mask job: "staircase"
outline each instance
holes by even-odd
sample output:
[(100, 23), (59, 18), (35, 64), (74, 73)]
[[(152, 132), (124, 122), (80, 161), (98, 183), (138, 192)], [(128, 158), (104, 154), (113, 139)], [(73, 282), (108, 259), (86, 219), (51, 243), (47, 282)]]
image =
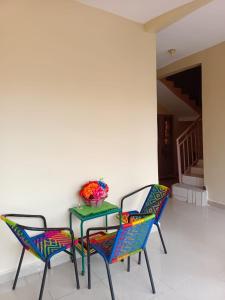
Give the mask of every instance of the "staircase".
[[(204, 176), (203, 153), (203, 145), (202, 122), (201, 114), (202, 110), (202, 74), (201, 65), (188, 69), (166, 77), (167, 78), (160, 79), (163, 84), (179, 99), (192, 109), (195, 121), (178, 137), (176, 141), (179, 182), (172, 186), (172, 193), (175, 198), (179, 200), (194, 204), (199, 206), (203, 206), (207, 205), (207, 192), (204, 185)], [(198, 117), (196, 120), (196, 114)]]
[(202, 103), (202, 85), (201, 66), (199, 66), (192, 68), (172, 75), (165, 77), (167, 78), (160, 79), (163, 84), (174, 94), (200, 115), (201, 115)]
[(203, 155), (202, 132), (202, 121), (201, 117), (200, 117), (184, 131), (177, 140), (177, 151), (178, 163), (179, 183), (174, 184), (172, 187), (172, 193), (175, 198), (179, 200), (194, 204), (198, 206), (203, 206), (207, 205), (207, 192), (204, 186), (204, 174)]
[(207, 192), (204, 186), (204, 178), (203, 171), (204, 173), (203, 165), (203, 161), (199, 160), (195, 166), (191, 168), (189, 173), (183, 174), (182, 178), (182, 182), (174, 184), (172, 187), (172, 191), (173, 197), (177, 199), (178, 200), (186, 202), (197, 205), (198, 206), (206, 206), (207, 204)]

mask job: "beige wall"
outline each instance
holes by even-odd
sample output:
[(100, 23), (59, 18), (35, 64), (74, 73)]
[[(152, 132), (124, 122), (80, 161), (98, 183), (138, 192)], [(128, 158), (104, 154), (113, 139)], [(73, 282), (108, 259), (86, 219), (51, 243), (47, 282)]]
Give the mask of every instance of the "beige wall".
[(209, 194), (209, 200), (216, 202), (225, 204), (225, 198), (222, 191), (223, 189), (225, 177), (225, 140), (224, 136), (225, 122), (224, 112), (225, 108), (225, 42), (216, 46), (176, 62), (158, 71), (158, 77), (160, 78), (166, 75), (201, 63), (202, 65), (203, 79), (203, 127), (204, 149), (204, 163), (205, 181)]
[[(0, 137), (1, 141), (0, 154), (0, 213), (14, 212), (21, 213), (39, 213), (47, 215), (50, 225), (68, 225), (68, 208), (75, 205), (78, 200), (77, 191), (85, 181), (104, 177), (110, 188), (109, 201), (119, 204), (121, 196), (140, 186), (157, 181), (157, 123), (155, 34), (146, 33), (141, 25), (126, 20), (82, 5), (73, 0), (48, 0), (42, 1), (28, 0), (8, 1), (0, 1)], [(8, 270), (15, 268), (19, 253), (19, 248), (5, 225), (0, 223), (0, 275)], [(28, 257), (25, 263), (33, 262), (33, 257)]]

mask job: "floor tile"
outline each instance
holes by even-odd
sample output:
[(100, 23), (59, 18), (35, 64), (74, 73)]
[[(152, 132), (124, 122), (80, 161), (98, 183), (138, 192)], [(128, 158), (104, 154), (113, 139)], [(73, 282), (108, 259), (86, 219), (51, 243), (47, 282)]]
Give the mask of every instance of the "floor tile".
[[(3, 284), (0, 284), (0, 285), (0, 300), (2, 296), (1, 296), (2, 294), (6, 294), (12, 292), (13, 281), (12, 283), (11, 281)], [(26, 282), (24, 278), (19, 278), (17, 282), (17, 289), (24, 288), (26, 286)]]
[[(123, 299), (136, 300), (137, 298), (144, 299), (151, 299), (156, 296), (152, 293), (152, 290), (149, 277), (144, 259), (143, 260), (141, 265), (137, 265), (137, 258), (133, 257), (131, 260), (131, 271), (127, 272), (124, 267), (123, 270), (119, 272), (112, 272), (112, 278), (114, 289), (116, 294)], [(160, 282), (155, 278), (153, 270), (152, 272), (157, 295), (167, 293), (172, 290), (167, 285), (162, 282)], [(106, 276), (102, 281), (108, 286), (108, 280)], [(111, 270), (114, 266), (112, 264)], [(126, 263), (123, 264), (126, 265)]]
[(50, 292), (50, 293), (54, 299), (57, 299), (76, 291), (76, 286), (75, 275), (73, 265), (73, 264), (69, 262), (56, 267), (54, 267), (48, 271), (48, 273), (46, 281), (46, 287)]
[[(78, 291), (76, 291), (60, 299), (61, 300), (72, 300), (76, 299), (83, 300), (93, 299), (104, 300), (109, 300), (111, 299), (110, 292), (109, 288), (107, 288), (100, 280), (91, 286), (93, 287), (89, 290), (85, 287), (80, 287), (82, 288)], [(117, 297), (116, 299), (120, 300), (121, 298)]]
[(172, 292), (160, 295), (158, 295), (153, 299), (156, 300), (188, 300), (185, 296), (176, 291), (172, 291)]
[[(35, 280), (30, 280), (21, 279), (25, 282), (23, 284), (19, 284), (19, 280), (17, 286), (15, 290), (10, 289), (0, 292), (0, 299), (9, 300), (26, 300), (24, 299), (34, 300), (38, 299), (40, 290), (40, 283), (37, 277)], [(46, 288), (44, 291), (43, 299), (46, 300), (53, 300), (52, 296), (50, 294), (48, 289)]]
[(224, 300), (225, 298), (225, 282), (219, 279), (212, 276), (203, 276), (201, 277), (193, 277), (186, 281), (181, 285), (177, 288), (177, 291), (183, 294), (187, 299), (188, 300), (213, 300), (211, 299), (220, 300)]

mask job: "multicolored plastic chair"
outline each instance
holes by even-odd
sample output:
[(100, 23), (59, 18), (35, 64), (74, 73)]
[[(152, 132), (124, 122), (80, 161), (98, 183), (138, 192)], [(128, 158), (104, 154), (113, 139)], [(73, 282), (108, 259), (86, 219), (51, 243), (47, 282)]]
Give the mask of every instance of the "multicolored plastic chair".
[[(155, 215), (149, 215), (143, 214), (141, 219), (135, 220), (119, 226), (89, 228), (87, 231), (87, 237), (88, 253), (87, 257), (88, 263), (88, 288), (91, 289), (91, 282), (90, 249), (92, 248), (103, 257), (106, 267), (110, 289), (112, 300), (115, 300), (115, 297), (112, 282), (109, 265), (110, 264), (123, 260), (128, 257), (129, 259), (131, 255), (144, 251), (147, 266), (153, 293), (155, 293), (155, 288), (152, 275), (147, 252), (146, 248), (146, 244), (153, 224), (155, 219)], [(94, 230), (114, 230), (117, 229), (117, 232), (99, 234), (99, 231), (96, 235), (90, 235), (90, 232)], [(140, 217), (140, 214), (137, 215)]]
[[(39, 300), (42, 299), (46, 277), (47, 269), (51, 267), (50, 265), (50, 261), (53, 256), (63, 251), (71, 256), (74, 264), (75, 274), (77, 289), (80, 289), (75, 249), (74, 245), (76, 242), (74, 238), (74, 232), (69, 228), (64, 227), (56, 228), (47, 228), (47, 225), (45, 217), (40, 215), (9, 214), (8, 214), (6, 214), (0, 216), (0, 217), (8, 226), (17, 238), (23, 247), (13, 286), (13, 289), (15, 289), (20, 271), (25, 251), (26, 250), (33, 254), (38, 258), (42, 260), (45, 264), (44, 272), (39, 296)], [(16, 223), (7, 217), (26, 218), (40, 218), (43, 222), (43, 227), (30, 227), (26, 226)], [(26, 231), (33, 231), (42, 232), (42, 233), (31, 237)], [(67, 249), (71, 249), (71, 252), (67, 250)]]
[[(168, 187), (162, 185), (156, 184), (151, 184), (153, 185), (148, 185), (141, 188), (131, 193), (124, 196), (121, 201), (122, 223), (127, 223), (128, 222), (128, 218), (134, 214), (140, 213), (137, 210), (133, 211), (123, 212), (123, 210), (124, 200), (148, 188), (150, 188), (150, 189), (145, 200), (143, 205), (140, 211), (141, 214), (145, 213), (146, 214), (152, 214), (154, 213), (156, 217), (155, 218), (154, 225), (156, 225), (161, 241), (165, 254), (167, 254), (167, 250), (165, 244), (159, 224), (159, 221), (165, 208), (169, 198), (169, 194), (170, 190)], [(139, 265), (141, 262), (141, 254), (139, 254)]]

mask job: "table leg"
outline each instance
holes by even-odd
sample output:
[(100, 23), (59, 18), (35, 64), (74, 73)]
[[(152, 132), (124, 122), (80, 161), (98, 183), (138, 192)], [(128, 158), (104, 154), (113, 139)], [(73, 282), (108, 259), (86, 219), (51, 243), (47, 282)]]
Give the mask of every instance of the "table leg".
[[(72, 214), (70, 211), (69, 218), (69, 226), (71, 230), (72, 228)], [(73, 258), (71, 254), (70, 258), (72, 263), (73, 263)], [(72, 250), (70, 247), (70, 252), (72, 253), (73, 248)]]
[[(108, 216), (106, 214), (105, 219), (105, 224), (106, 228), (108, 227)], [(107, 232), (109, 231), (106, 229), (106, 233)]]
[(72, 213), (70, 211), (69, 218), (69, 226), (71, 230), (72, 228)]
[(84, 250), (83, 235), (83, 222), (82, 220), (80, 225), (81, 241), (81, 248), (82, 264), (82, 270), (81, 275), (84, 276), (85, 274), (85, 257)]
[(122, 211), (119, 212), (120, 217), (119, 220), (120, 224), (119, 224), (121, 227), (122, 223)]

